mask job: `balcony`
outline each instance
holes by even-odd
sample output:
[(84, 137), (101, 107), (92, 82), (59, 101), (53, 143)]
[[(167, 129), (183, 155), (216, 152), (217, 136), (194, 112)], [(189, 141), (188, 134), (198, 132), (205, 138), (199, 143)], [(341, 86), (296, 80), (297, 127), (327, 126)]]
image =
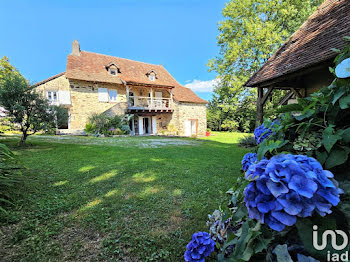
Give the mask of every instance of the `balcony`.
[(128, 103), (128, 110), (131, 111), (137, 112), (138, 111), (145, 111), (168, 112), (172, 112), (173, 110), (173, 102), (172, 98), (161, 98), (151, 97), (133, 96), (129, 96)]

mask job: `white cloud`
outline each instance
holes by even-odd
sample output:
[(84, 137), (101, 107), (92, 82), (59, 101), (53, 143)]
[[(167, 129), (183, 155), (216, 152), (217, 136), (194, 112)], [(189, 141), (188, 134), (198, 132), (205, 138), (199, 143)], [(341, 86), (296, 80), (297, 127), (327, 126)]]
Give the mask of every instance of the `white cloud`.
[(206, 81), (202, 81), (196, 79), (191, 82), (186, 84), (185, 86), (193, 90), (191, 91), (202, 92), (212, 92), (219, 82), (219, 80), (217, 79), (210, 80)]

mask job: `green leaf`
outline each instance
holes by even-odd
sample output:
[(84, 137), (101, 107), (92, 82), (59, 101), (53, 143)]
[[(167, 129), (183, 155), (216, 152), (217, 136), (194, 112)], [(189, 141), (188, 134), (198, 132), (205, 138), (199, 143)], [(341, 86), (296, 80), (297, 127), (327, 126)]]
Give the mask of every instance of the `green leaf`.
[(304, 113), (300, 115), (294, 117), (299, 121), (301, 121), (307, 118), (310, 118), (315, 112), (315, 110), (312, 110), (310, 109), (308, 110)]
[(333, 126), (328, 126), (323, 132), (322, 138), (322, 142), (325, 148), (329, 153), (330, 151), (336, 142), (341, 139), (341, 136), (337, 135), (334, 135), (333, 132), (334, 131)]
[(342, 139), (345, 141), (343, 142), (350, 143), (350, 128), (346, 128), (348, 129), (345, 129), (342, 135)]
[(343, 97), (339, 100), (339, 104), (341, 109), (345, 109), (349, 108), (350, 104), (350, 95), (349, 95), (345, 97)]
[(287, 144), (290, 141), (286, 140), (284, 141), (276, 140), (278, 141), (268, 140), (264, 140), (259, 146), (257, 154), (258, 160), (261, 160), (268, 151), (271, 152), (276, 149), (280, 148)]
[(326, 151), (320, 152), (321, 151), (316, 151), (316, 155), (317, 159), (322, 165), (326, 162), (328, 155)]
[(330, 169), (334, 167), (342, 164), (345, 163), (348, 158), (348, 154), (349, 152), (343, 148), (338, 148), (340, 149), (333, 149), (330, 153), (325, 164), (326, 169)]
[(340, 97), (342, 97), (345, 92), (343, 89), (338, 89), (334, 96), (332, 103), (333, 105), (337, 102)]

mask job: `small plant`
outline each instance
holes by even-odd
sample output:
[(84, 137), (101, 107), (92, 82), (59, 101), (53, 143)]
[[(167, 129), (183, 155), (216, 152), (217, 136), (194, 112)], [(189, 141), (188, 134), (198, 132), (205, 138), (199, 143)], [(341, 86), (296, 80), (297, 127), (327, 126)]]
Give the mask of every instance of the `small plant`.
[(123, 133), (123, 131), (119, 128), (118, 127), (115, 131), (116, 135), (122, 135)]
[(173, 135), (175, 135), (177, 131), (177, 129), (175, 125), (173, 124), (169, 124), (167, 130), (168, 128), (168, 132)]
[(127, 135), (131, 133), (131, 129), (130, 129), (129, 125), (122, 125), (121, 130), (123, 134)]
[(255, 139), (254, 136), (246, 136), (244, 137), (239, 139), (238, 146), (246, 148), (251, 148), (256, 146), (257, 144)]
[(206, 130), (206, 136), (210, 136), (211, 135), (211, 131), (208, 127)]

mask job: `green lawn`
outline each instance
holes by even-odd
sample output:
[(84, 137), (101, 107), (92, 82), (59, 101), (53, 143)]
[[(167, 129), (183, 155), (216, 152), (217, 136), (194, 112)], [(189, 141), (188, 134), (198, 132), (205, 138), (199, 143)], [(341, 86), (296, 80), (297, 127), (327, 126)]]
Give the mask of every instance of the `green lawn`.
[(27, 169), (28, 180), (22, 190), (23, 196), (16, 201), (15, 206), (1, 222), (0, 241), (0, 253), (1, 261), (164, 261), (183, 261), (183, 253), (194, 232), (207, 229), (205, 223), (208, 214), (218, 207), (225, 191), (229, 189), (234, 177), (240, 175), (240, 161), (248, 150), (237, 147), (237, 141), (244, 134), (228, 133), (215, 133), (211, 138), (192, 139), (149, 137), (96, 138), (56, 137), (37, 136), (28, 138), (28, 148), (22, 149), (16, 147), (17, 137), (2, 137), (0, 141), (11, 147)]

